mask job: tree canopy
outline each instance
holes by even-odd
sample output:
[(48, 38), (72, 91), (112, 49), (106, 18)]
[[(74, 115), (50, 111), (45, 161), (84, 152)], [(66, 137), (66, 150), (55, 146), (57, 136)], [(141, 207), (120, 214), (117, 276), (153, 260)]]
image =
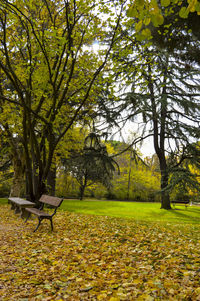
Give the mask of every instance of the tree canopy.
[[(111, 18), (100, 18), (104, 14), (110, 14), (114, 1), (104, 7), (103, 3), (95, 3), (91, 1), (43, 1), (39, 3), (35, 1), (9, 1), (1, 0), (0, 17), (0, 37), (1, 41), (0, 52), (0, 75), (1, 79), (0, 92), (2, 115), (2, 127), (7, 128), (14, 135), (19, 135), (23, 146), (26, 166), (27, 192), (28, 197), (33, 200), (38, 198), (45, 190), (45, 184), (51, 165), (55, 150), (63, 137), (75, 123), (83, 124), (88, 123), (90, 114), (92, 113), (99, 87), (103, 84), (101, 74), (109, 60), (110, 51), (116, 40), (123, 4), (117, 13)], [(103, 41), (111, 27), (112, 31), (107, 40), (107, 46), (100, 57), (91, 51), (91, 47), (95, 40)], [(11, 120), (7, 123), (9, 115)]]

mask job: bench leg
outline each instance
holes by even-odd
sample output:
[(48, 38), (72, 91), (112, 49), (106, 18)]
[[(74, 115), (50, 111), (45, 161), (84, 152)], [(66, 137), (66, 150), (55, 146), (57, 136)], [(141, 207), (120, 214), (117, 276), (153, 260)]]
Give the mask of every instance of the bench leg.
[(38, 218), (38, 222), (39, 221), (37, 226), (33, 232), (36, 232), (39, 227), (41, 223), (41, 219), (42, 220), (39, 216)]
[(13, 202), (11, 202), (11, 208), (9, 209), (14, 210), (15, 210), (15, 206)]
[(26, 211), (27, 216), (26, 217), (25, 221), (26, 223), (31, 215), (31, 213)]
[(50, 221), (51, 225), (51, 229), (53, 232), (53, 222), (51, 217)]
[[(33, 232), (36, 232), (40, 225), (42, 220), (46, 218), (38, 217), (38, 221), (39, 221), (37, 226)], [(52, 218), (48, 218), (50, 221), (51, 227), (51, 231), (53, 231), (53, 223)]]
[(15, 209), (15, 214), (21, 213), (20, 207), (18, 206), (16, 206)]

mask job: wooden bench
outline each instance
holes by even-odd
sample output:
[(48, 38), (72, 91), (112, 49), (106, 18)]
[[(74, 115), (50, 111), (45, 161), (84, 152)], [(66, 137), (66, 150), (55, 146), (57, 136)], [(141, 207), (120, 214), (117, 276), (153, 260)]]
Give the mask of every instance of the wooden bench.
[[(51, 224), (51, 229), (53, 232), (53, 223), (52, 219), (53, 217), (56, 213), (57, 209), (61, 204), (63, 200), (62, 198), (55, 197), (46, 195), (42, 195), (39, 201), (41, 204), (40, 208), (39, 209), (35, 208), (25, 208), (25, 209), (28, 213), (26, 220), (27, 221), (31, 214), (33, 214), (37, 216), (39, 221), (37, 226), (34, 231), (35, 232), (38, 228), (40, 225), (42, 220), (45, 219), (49, 219)], [(48, 212), (43, 210), (45, 205), (49, 205), (49, 206), (54, 208), (53, 213)]]
[(187, 201), (186, 201), (172, 200), (171, 203), (173, 204), (174, 208), (176, 204), (183, 205), (187, 208), (189, 206), (190, 202), (189, 200)]
[(17, 197), (9, 197), (8, 200), (11, 205), (11, 210), (14, 210), (15, 214), (20, 213), (21, 218), (25, 218), (27, 217), (27, 213), (25, 209), (25, 208), (30, 207), (34, 207), (35, 205), (35, 203), (31, 202), (21, 198)]

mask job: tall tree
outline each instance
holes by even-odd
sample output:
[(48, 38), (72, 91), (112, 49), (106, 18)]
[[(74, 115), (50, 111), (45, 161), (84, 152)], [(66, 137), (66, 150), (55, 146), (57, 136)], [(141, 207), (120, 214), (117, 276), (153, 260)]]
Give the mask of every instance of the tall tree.
[[(200, 120), (199, 116), (199, 99), (200, 95), (199, 90), (200, 79), (198, 66), (194, 64), (188, 69), (184, 61), (176, 58), (171, 54), (164, 50), (154, 46), (148, 48), (144, 47), (133, 39), (128, 36), (129, 43), (126, 47), (129, 54), (128, 56), (120, 57), (120, 62), (123, 66), (123, 70), (118, 67), (119, 73), (122, 72), (123, 79), (126, 79), (122, 85), (126, 90), (121, 96), (121, 101), (117, 110), (125, 111), (124, 118), (125, 120), (129, 119), (139, 124), (141, 129), (140, 133), (134, 142), (137, 143), (151, 136), (153, 139), (154, 148), (159, 160), (161, 176), (161, 208), (167, 209), (171, 209), (168, 187), (170, 174), (183, 160), (187, 158), (186, 151), (191, 142), (199, 139), (200, 134), (199, 129)], [(175, 153), (179, 153), (179, 163), (174, 164), (167, 159)]]
[[(192, 37), (195, 30), (193, 25), (188, 32), (185, 28), (185, 24), (180, 18), (188, 19), (192, 16), (192, 20), (199, 18), (199, 2), (182, 3), (180, 8), (175, 1), (136, 1), (129, 6), (128, 15), (132, 18), (123, 26), (122, 37), (120, 43), (113, 54), (114, 68), (116, 76), (118, 90), (121, 95), (115, 103), (115, 109), (112, 109), (113, 113), (106, 108), (107, 115), (111, 121), (114, 115), (116, 125), (116, 113), (123, 111), (123, 117), (124, 123), (128, 120), (136, 121), (139, 126), (139, 137), (135, 139), (135, 143), (142, 141), (146, 138), (152, 136), (155, 150), (159, 160), (161, 176), (161, 189), (162, 193), (161, 208), (171, 209), (169, 194), (169, 178), (170, 172), (176, 168), (187, 156), (187, 151), (192, 142), (199, 139), (199, 69), (196, 63), (197, 59), (192, 60), (189, 54), (191, 49), (195, 50), (196, 58), (199, 51), (199, 42)], [(181, 38), (181, 32), (187, 38), (185, 43), (181, 43), (180, 49), (176, 46), (169, 51), (169, 46), (173, 45), (170, 40), (172, 36), (176, 37), (177, 29), (179, 29), (179, 38)], [(178, 154), (179, 162), (174, 165), (167, 159), (175, 153)], [(176, 16), (175, 22), (177, 26), (173, 27), (172, 17)], [(164, 47), (158, 42), (164, 40)], [(157, 36), (158, 43), (154, 44)], [(190, 58), (190, 65), (186, 62)], [(152, 34), (154, 34), (154, 40), (152, 40)]]
[[(27, 195), (32, 201), (37, 201), (42, 193), (46, 192), (46, 183), (55, 151), (63, 137), (75, 123), (87, 122), (95, 103), (95, 97), (98, 93), (97, 81), (103, 85), (101, 74), (109, 60), (110, 52), (117, 38), (121, 15), (123, 8), (123, 2), (109, 1), (106, 5), (102, 2), (70, 0), (60, 1), (26, 1), (22, 0), (14, 1), (0, 0), (0, 72), (1, 76), (0, 91), (0, 100), (5, 114), (8, 102), (14, 105), (13, 112), (18, 124), (18, 130), (16, 134), (20, 136), (24, 150), (25, 158), (27, 186)], [(101, 41), (106, 38), (106, 47), (101, 52), (101, 57), (91, 51), (91, 46), (95, 40)], [(113, 16), (113, 8), (119, 6), (113, 19), (101, 17), (111, 12)], [(107, 35), (109, 30), (111, 34)]]

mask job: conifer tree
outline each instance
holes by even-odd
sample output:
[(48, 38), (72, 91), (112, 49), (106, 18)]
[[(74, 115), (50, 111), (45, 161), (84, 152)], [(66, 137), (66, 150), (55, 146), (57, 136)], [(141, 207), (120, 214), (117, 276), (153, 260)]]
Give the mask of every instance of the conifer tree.
[[(200, 137), (199, 124), (200, 126), (200, 96), (199, 87), (200, 83), (199, 70), (197, 64), (191, 64), (189, 70), (183, 60), (174, 56), (164, 49), (160, 50), (157, 46), (145, 47), (134, 40), (129, 43), (128, 55), (120, 58), (120, 62), (125, 67), (120, 70), (119, 63), (115, 58), (116, 66), (119, 70), (118, 77), (125, 79), (121, 86), (126, 90), (121, 95), (120, 104), (117, 110), (122, 112), (125, 120), (131, 120), (140, 124), (140, 135), (135, 139), (134, 143), (138, 143), (148, 137), (152, 137), (154, 148), (159, 160), (161, 176), (161, 208), (167, 209), (171, 209), (169, 194), (169, 178), (175, 167), (188, 157), (186, 150), (193, 141), (197, 141)], [(178, 162), (173, 166), (167, 158), (172, 157), (174, 153), (178, 154)]]

